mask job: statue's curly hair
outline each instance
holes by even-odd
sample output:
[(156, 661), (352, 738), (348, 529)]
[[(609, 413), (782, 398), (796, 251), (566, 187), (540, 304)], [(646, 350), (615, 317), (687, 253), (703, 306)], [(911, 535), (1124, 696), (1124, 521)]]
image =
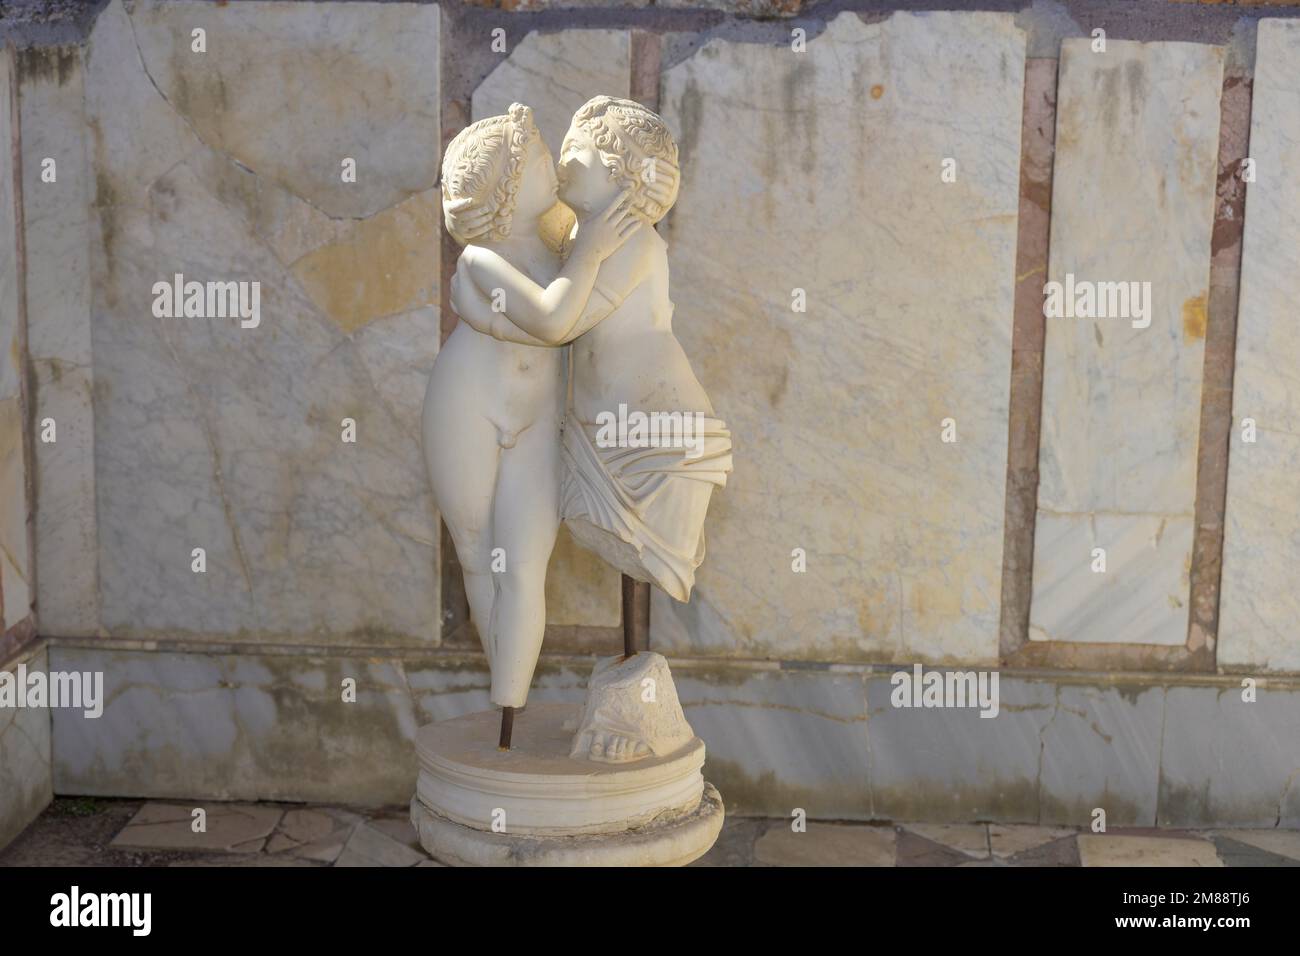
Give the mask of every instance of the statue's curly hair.
[[(660, 116), (642, 105), (631, 100), (599, 94), (591, 99), (574, 114), (573, 123), (592, 137), (604, 167), (610, 171), (623, 188), (631, 189), (633, 206), (651, 223), (656, 223), (666, 214), (676, 200), (679, 182), (678, 146)], [(647, 160), (666, 162), (678, 175), (671, 194), (663, 204), (649, 197), (642, 174)]]
[[(538, 133), (530, 107), (514, 102), (506, 114), (491, 117), (475, 122), (460, 132), (447, 147), (444, 157), (441, 182), (444, 217), (448, 231), (462, 246), (483, 238), (500, 240), (510, 235), (512, 217), (529, 144)], [(479, 212), (485, 205), (491, 209), (491, 216), (484, 224), (474, 226), (469, 225), (469, 214)]]

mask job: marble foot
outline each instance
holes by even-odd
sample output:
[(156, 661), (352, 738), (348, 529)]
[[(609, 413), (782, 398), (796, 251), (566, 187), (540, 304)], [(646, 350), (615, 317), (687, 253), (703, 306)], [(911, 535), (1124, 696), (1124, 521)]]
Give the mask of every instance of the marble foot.
[(587, 697), (581, 722), (570, 752), (574, 757), (612, 763), (640, 760), (650, 755), (661, 756), (677, 751), (696, 736), (683, 714), (666, 659), (660, 654), (643, 651), (629, 657), (615, 656), (598, 659), (588, 683)]

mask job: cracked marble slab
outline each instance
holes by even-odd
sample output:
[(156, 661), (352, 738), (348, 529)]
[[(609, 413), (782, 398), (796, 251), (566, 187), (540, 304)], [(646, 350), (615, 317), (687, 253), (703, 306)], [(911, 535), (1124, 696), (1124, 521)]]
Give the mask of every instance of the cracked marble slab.
[[(130, 38), (151, 82), (199, 139), (265, 179), (286, 188), (330, 217), (364, 219), (434, 185), (438, 174), (439, 6), (411, 3), (312, 4), (260, 2), (228, 6), (190, 0), (137, 0), (129, 9)], [(357, 160), (357, 182), (344, 184), (339, 173), (344, 156)], [(206, 30), (206, 53), (193, 52), (191, 30)]]
[[(1025, 38), (1009, 14), (952, 12), (898, 13), (873, 24), (843, 11), (798, 54), (787, 45), (712, 39), (663, 73), (661, 111), (680, 142), (683, 166), (680, 199), (660, 228), (670, 246), (675, 329), (719, 412), (745, 446), (724, 493), (716, 496), (705, 531), (708, 551), (689, 605), (659, 599), (652, 609), (652, 644), (666, 653), (828, 660), (994, 660), (997, 656)], [(956, 161), (957, 181), (942, 181), (945, 158)], [(947, 418), (955, 420), (956, 442), (942, 441)], [(793, 570), (796, 547), (805, 552), (807, 572)], [(745, 361), (735, 360), (735, 342), (746, 342)], [(797, 289), (806, 295), (806, 312), (796, 311)]]
[[(1093, 52), (1090, 40), (1075, 38), (1061, 43), (1048, 278), (1050, 282), (1148, 283), (1145, 315), (1130, 302), (1128, 314), (1099, 318), (1047, 317), (1045, 333), (1038, 496), (1029, 638), (1036, 641), (1183, 645), (1187, 638), (1191, 555), (1213, 210), (1216, 183), (1223, 49), (1205, 44), (1108, 40), (1105, 52)], [(1099, 570), (1097, 548), (1105, 551), (1105, 570)]]
[[(252, 3), (229, 9), (203, 3), (114, 3), (100, 13), (86, 50), (86, 83), (97, 241), (92, 243), (95, 455), (103, 628), (117, 636), (422, 646), (437, 643), (439, 612), (437, 527), (416, 433), (426, 378), (438, 346), (438, 248), (436, 228), (438, 8), (424, 5)], [(198, 281), (258, 281), (263, 322), (252, 330), (226, 320), (154, 318), (152, 285), (177, 273)], [(195, 25), (207, 29), (208, 53), (191, 53), (187, 37)], [(358, 158), (357, 183), (341, 182), (341, 156)], [(343, 419), (356, 421), (357, 443), (342, 442)], [(206, 572), (190, 569), (195, 547), (206, 549)]]
[[(1300, 398), (1295, 387), (1295, 370), (1300, 360), (1300, 337), (1295, 328), (1296, 303), (1300, 300), (1300, 271), (1295, 268), (1295, 252), (1300, 242), (1300, 188), (1294, 172), (1300, 160), (1300, 21), (1264, 20), (1259, 25), (1251, 117), (1250, 152), (1258, 173), (1247, 189), (1233, 391), (1233, 424), (1230, 436), (1217, 655), (1218, 663), (1234, 670), (1300, 671), (1300, 642), (1295, 625), (1300, 616), (1300, 594), (1290, 572), (1300, 561), (1300, 439), (1295, 424), (1300, 413)], [(1255, 422), (1255, 442), (1244, 441), (1243, 422), (1248, 418)]]

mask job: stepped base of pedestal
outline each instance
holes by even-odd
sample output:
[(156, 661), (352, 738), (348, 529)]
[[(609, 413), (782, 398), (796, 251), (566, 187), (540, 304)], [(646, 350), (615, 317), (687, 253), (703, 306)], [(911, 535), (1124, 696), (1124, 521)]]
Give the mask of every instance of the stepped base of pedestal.
[(613, 833), (554, 836), (527, 836), (478, 830), (458, 824), (429, 810), (415, 797), (411, 804), (411, 818), (425, 850), (441, 863), (457, 866), (683, 866), (705, 854), (716, 841), (724, 819), (724, 807), (717, 789), (706, 782), (700, 801), (692, 811), (668, 814), (643, 827)]

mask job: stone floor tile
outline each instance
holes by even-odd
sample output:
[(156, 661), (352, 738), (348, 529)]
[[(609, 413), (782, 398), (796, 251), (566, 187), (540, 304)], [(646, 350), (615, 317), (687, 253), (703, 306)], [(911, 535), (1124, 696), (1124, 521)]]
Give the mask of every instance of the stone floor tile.
[(705, 867), (720, 867), (749, 866), (753, 862), (755, 844), (770, 826), (783, 826), (780, 821), (775, 823), (765, 818), (727, 817), (717, 840), (709, 851), (689, 865)]
[(1300, 867), (1300, 861), (1264, 850), (1254, 846), (1220, 835), (1216, 835), (1212, 837), (1220, 858), (1226, 867), (1234, 868), (1243, 867)]
[(1269, 853), (1300, 861), (1300, 831), (1291, 830), (1247, 829), (1215, 830), (1212, 835), (1224, 837)]
[(896, 867), (948, 867), (960, 865), (970, 860), (970, 856), (953, 848), (923, 837), (910, 829), (896, 826)]
[(304, 859), (325, 862), (332, 862), (338, 858), (351, 834), (351, 827), (344, 827), (320, 839), (305, 843), (298, 843), (280, 833), (274, 834), (267, 843), (265, 852), (273, 855), (282, 854)]
[(1075, 835), (1072, 831), (1068, 836), (1036, 846), (1005, 859), (1009, 865), (1021, 867), (1080, 867), (1080, 853)]
[[(110, 846), (117, 848), (212, 850), (239, 853), (259, 853), (284, 813), (276, 806), (245, 804), (190, 804), (180, 805), (151, 802), (144, 805), (112, 841)], [(193, 832), (193, 810), (200, 806), (206, 811), (206, 832)]]
[(1196, 839), (1104, 834), (1081, 834), (1077, 839), (1082, 867), (1120, 866), (1183, 866), (1222, 867), (1223, 863), (1218, 855), (1214, 844), (1202, 839)]
[(989, 826), (990, 845), (994, 856), (1000, 858), (1008, 858), (1051, 842), (1073, 836), (1076, 831), (1068, 828), (1058, 828), (1027, 825), (1000, 825), (994, 824)]
[[(1118, 826), (1111, 826), (1108, 831), (1108, 835), (1131, 837), (1135, 836), (1159, 839), (1208, 839), (1208, 831), (1199, 831), (1187, 828), (1160, 827)], [(1084, 836), (1084, 831), (1079, 834)]]
[(329, 863), (338, 858), (351, 835), (353, 827), (364, 818), (357, 814), (344, 814), (322, 809), (298, 809), (286, 812), (277, 831), (268, 842), (264, 852), (272, 854), (285, 854), (304, 859)]
[(346, 847), (345, 847), (333, 862), (333, 867), (377, 867), (385, 865)]
[(350, 835), (350, 830), (344, 829), (336, 835), (317, 841), (299, 846), (288, 851), (289, 855), (303, 859), (330, 863), (336, 861), (343, 850)]
[[(441, 866), (421, 850), (403, 810), (355, 811), (337, 807), (220, 803), (207, 804), (208, 833), (191, 833), (193, 803), (59, 797), (23, 835), (0, 853), (0, 867), (32, 865), (133, 866)], [(812, 822), (805, 833), (792, 832), (789, 818), (729, 817), (714, 847), (693, 866), (995, 866), (1040, 867), (1192, 865), (1242, 867), (1300, 867), (1300, 830), (1269, 828), (1182, 829), (1147, 827), (1114, 827), (1106, 834), (1043, 825), (894, 823), (884, 825)], [(976, 860), (977, 834), (986, 830), (990, 853)]]
[(335, 861), (335, 866), (364, 866), (413, 867), (429, 857), (425, 854), (416, 850), (368, 822), (357, 824), (347, 843)]
[(282, 835), (299, 844), (311, 843), (326, 837), (340, 828), (340, 821), (318, 809), (295, 809), (286, 812), (280, 822), (277, 835)]
[(759, 865), (776, 866), (894, 866), (896, 857), (895, 848), (896, 836), (892, 827), (814, 823), (808, 823), (806, 832), (793, 832), (788, 824), (771, 828), (759, 838), (755, 845), (754, 862)]
[(981, 824), (944, 824), (904, 823), (904, 828), (924, 838), (977, 859), (989, 856), (989, 843), (988, 828)]
[(354, 811), (343, 808), (331, 807), (324, 807), (319, 810), (330, 816), (341, 823), (351, 826), (361, 822), (367, 818), (364, 815)]
[(423, 853), (418, 835), (410, 822), (409, 818), (380, 818), (369, 821), (370, 826), (381, 831), (400, 843)]

